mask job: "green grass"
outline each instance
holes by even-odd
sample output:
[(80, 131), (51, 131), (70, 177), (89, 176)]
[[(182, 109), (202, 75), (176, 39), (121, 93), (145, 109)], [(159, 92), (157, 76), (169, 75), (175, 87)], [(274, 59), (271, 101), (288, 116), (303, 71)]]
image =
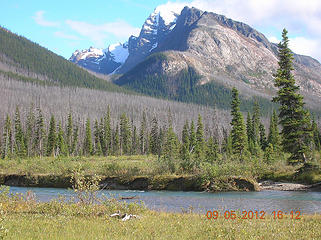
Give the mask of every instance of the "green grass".
[(205, 215), (146, 212), (141, 218), (123, 222), (117, 219), (112, 219), (107, 216), (101, 217), (80, 217), (56, 216), (33, 214), (9, 215), (6, 220), (5, 224), (8, 230), (7, 239), (102, 239), (311, 239), (320, 239), (321, 233), (321, 219), (320, 215), (310, 216), (306, 216), (299, 220), (274, 220), (271, 216), (264, 220), (227, 220), (221, 218), (217, 220), (208, 220)]
[[(136, 155), (134, 156), (84, 157), (62, 157), (58, 158), (48, 157), (39, 158), (9, 159), (0, 160), (0, 174), (3, 176), (13, 175), (36, 176), (41, 176), (66, 177), (70, 176), (75, 169), (79, 169), (83, 171), (85, 175), (92, 175), (96, 174), (102, 177), (115, 177), (126, 182), (135, 179), (139, 177), (151, 179), (152, 186), (156, 189), (162, 189), (160, 185), (165, 185), (170, 181), (182, 177), (186, 179), (193, 178), (199, 181), (198, 185), (207, 184), (210, 182), (216, 182), (216, 186), (214, 190), (219, 191), (224, 190), (233, 190), (227, 186), (230, 179), (235, 177), (242, 178), (252, 181), (257, 181), (269, 179), (276, 181), (282, 181), (308, 183), (316, 183), (321, 181), (321, 169), (304, 172), (298, 175), (297, 172), (301, 166), (295, 166), (287, 165), (285, 158), (274, 162), (268, 163), (259, 158), (249, 158), (242, 162), (238, 160), (221, 156), (216, 162), (210, 163), (206, 162), (202, 163), (200, 167), (190, 172), (185, 172), (179, 167), (179, 163), (175, 168), (175, 172), (171, 172), (165, 167), (163, 162), (153, 155)], [(321, 166), (319, 156), (315, 162), (316, 166)]]

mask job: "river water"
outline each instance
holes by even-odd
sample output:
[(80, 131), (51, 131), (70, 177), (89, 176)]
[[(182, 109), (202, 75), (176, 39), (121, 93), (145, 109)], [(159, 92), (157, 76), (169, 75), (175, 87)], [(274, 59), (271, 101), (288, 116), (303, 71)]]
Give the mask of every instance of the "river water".
[[(240, 211), (264, 211), (270, 214), (274, 211), (282, 211), (289, 214), (290, 211), (300, 211), (301, 215), (314, 213), (321, 214), (321, 192), (305, 192), (283, 191), (238, 192), (224, 192), (218, 193), (196, 192), (166, 191), (149, 191), (103, 190), (99, 193), (109, 197), (131, 197), (135, 196), (136, 200), (125, 200), (129, 202), (138, 201), (143, 201), (148, 208), (155, 210), (178, 212), (182, 212), (182, 209), (200, 213), (205, 213), (209, 210), (214, 211), (214, 210), (221, 211), (231, 210)], [(24, 194), (28, 191), (32, 191), (35, 195), (38, 201), (48, 201), (61, 195), (70, 198), (75, 194), (70, 190), (55, 188), (10, 187), (10, 191), (14, 193), (20, 193)]]

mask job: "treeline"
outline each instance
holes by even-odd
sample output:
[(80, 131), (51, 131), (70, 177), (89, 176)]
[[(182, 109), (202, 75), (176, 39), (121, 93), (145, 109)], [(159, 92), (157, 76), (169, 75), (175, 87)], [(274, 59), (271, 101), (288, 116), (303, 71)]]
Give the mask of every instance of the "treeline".
[[(160, 160), (164, 162), (164, 166), (173, 172), (177, 166), (186, 171), (192, 171), (196, 169), (204, 162), (213, 163), (221, 160), (222, 156), (231, 157), (243, 160), (249, 157), (263, 157), (266, 162), (276, 161), (282, 153), (282, 139), (278, 125), (278, 116), (274, 110), (267, 133), (261, 121), (260, 107), (258, 103), (254, 104), (252, 114), (248, 113), (245, 124), (243, 117), (239, 109), (240, 102), (237, 91), (234, 91), (232, 105), (232, 129), (230, 133), (224, 131), (224, 139), (220, 145), (218, 136), (205, 132), (201, 114), (194, 120), (186, 121), (180, 132), (174, 131), (170, 112), (166, 124), (160, 124), (159, 120), (155, 117), (149, 122), (144, 111), (140, 123), (135, 125), (133, 121), (124, 113), (120, 115), (118, 121), (112, 125), (109, 107), (104, 117), (97, 119), (87, 118), (84, 125), (79, 119), (75, 120), (71, 113), (59, 122), (53, 114), (49, 121), (45, 121), (40, 108), (31, 108), (25, 119), (21, 119), (19, 108), (16, 108), (14, 116), (7, 115), (2, 130), (2, 136), (0, 144), (1, 158), (45, 156), (109, 156), (145, 154), (151, 154), (158, 155)], [(313, 140), (310, 148), (320, 151), (320, 144), (321, 134), (313, 118), (310, 125), (313, 130)]]
[(0, 27), (0, 55), (2, 54), (6, 57), (1, 61), (10, 61), (7, 63), (25, 71), (24, 76), (28, 77), (17, 77), (16, 80), (25, 81), (37, 82), (44, 79), (38, 79), (38, 75), (36, 78), (30, 76), (34, 73), (45, 77), (55, 84), (66, 86), (82, 87), (89, 88), (119, 92), (127, 92), (116, 85), (94, 76), (90, 74), (85, 70), (81, 69), (74, 64), (57, 55), (52, 52), (25, 38), (12, 33), (4, 28)]

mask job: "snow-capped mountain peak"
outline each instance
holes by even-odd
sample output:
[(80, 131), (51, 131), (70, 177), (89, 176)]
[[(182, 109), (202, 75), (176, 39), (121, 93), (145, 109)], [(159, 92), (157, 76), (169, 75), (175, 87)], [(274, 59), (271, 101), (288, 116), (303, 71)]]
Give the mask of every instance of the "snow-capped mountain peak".
[(69, 60), (93, 71), (101, 73), (108, 74), (115, 72), (123, 72), (135, 65), (154, 51), (158, 51), (156, 49), (166, 36), (172, 31), (176, 24), (176, 20), (184, 6), (182, 5), (172, 4), (167, 4), (157, 6), (145, 21), (138, 37), (131, 36), (124, 44), (120, 43), (112, 44), (104, 49), (100, 49), (92, 47), (88, 49), (80, 51), (75, 51)]

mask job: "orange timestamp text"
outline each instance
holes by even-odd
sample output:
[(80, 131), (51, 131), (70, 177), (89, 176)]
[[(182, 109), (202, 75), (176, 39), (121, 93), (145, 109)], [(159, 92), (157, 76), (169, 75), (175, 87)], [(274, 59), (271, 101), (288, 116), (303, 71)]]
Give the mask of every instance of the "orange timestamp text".
[[(207, 219), (211, 219), (215, 220), (219, 218), (220, 216), (226, 219), (230, 219), (234, 220), (235, 219), (251, 219), (249, 220), (255, 219), (259, 219), (264, 220), (266, 217), (266, 211), (256, 211), (258, 210), (251, 211), (253, 210), (239, 212), (237, 211), (231, 210), (227, 210), (222, 212), (216, 211), (218, 210), (215, 210), (211, 211), (207, 211), (206, 215)], [(276, 211), (272, 211), (270, 215), (271, 215), (274, 220), (288, 219), (292, 219), (297, 220), (301, 219), (301, 212), (292, 210), (293, 211), (287, 212), (279, 210), (274, 210)]]

